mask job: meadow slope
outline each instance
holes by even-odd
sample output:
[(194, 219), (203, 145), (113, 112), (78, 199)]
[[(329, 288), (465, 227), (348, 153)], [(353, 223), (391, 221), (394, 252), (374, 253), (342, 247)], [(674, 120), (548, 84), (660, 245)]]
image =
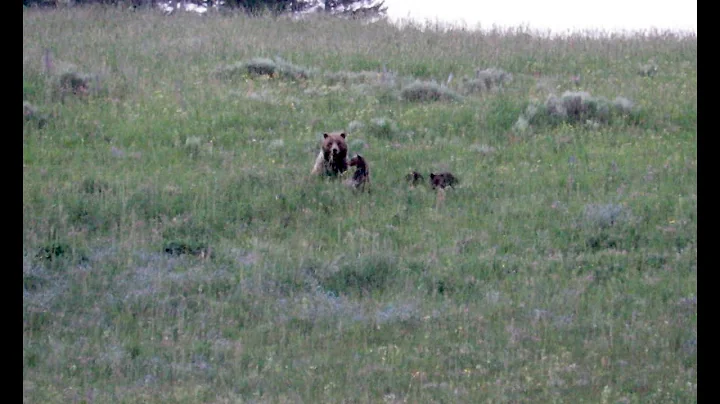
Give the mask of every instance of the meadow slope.
[[(436, 402), (697, 402), (697, 37), (658, 32), (628, 37), (578, 34), (564, 39), (536, 36), (522, 29), (482, 33), (318, 18), (299, 20), (137, 11), (91, 8), (23, 12), (23, 403)], [(350, 152), (361, 152), (371, 166), (372, 192), (364, 193), (309, 176), (323, 131), (347, 129)], [(410, 171), (451, 170), (461, 182), (440, 198), (426, 186), (409, 187), (403, 178)]]

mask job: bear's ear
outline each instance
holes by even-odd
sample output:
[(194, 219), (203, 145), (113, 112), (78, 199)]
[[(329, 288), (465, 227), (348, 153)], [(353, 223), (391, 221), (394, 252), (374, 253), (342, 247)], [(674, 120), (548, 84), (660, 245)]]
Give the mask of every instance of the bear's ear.
[(326, 138), (329, 136), (328, 133), (323, 133), (323, 137)]
[(431, 172), (430, 174), (430, 178), (433, 179), (435, 176), (435, 174)]
[(343, 132), (339, 135), (344, 139), (346, 138), (346, 134), (347, 133)]

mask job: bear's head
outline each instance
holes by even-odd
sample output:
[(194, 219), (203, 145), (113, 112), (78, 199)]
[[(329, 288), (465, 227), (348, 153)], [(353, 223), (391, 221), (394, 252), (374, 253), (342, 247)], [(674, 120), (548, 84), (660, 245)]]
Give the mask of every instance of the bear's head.
[(322, 150), (326, 161), (332, 162), (343, 161), (346, 159), (347, 155), (346, 132), (341, 132), (339, 133), (336, 132), (332, 133), (324, 133), (323, 136)]

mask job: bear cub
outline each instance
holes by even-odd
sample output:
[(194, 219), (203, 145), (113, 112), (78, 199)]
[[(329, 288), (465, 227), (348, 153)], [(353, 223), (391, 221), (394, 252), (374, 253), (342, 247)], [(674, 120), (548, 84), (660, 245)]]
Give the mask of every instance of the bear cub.
[(439, 173), (430, 173), (430, 184), (433, 190), (437, 189), (438, 187), (443, 189), (448, 186), (453, 187), (458, 183), (458, 179), (450, 172), (443, 172)]
[(356, 169), (348, 183), (356, 188), (360, 188), (364, 189), (366, 184), (369, 184), (370, 180), (369, 167), (365, 159), (361, 155), (357, 154), (349, 162), (349, 166), (353, 166), (357, 168)]
[(411, 171), (410, 173), (405, 176), (405, 180), (413, 186), (415, 186), (423, 181), (424, 181), (424, 176), (418, 172), (416, 171)]
[(315, 164), (311, 173), (314, 174), (324, 174), (330, 176), (336, 176), (343, 173), (348, 170), (346, 132), (334, 132), (332, 133), (324, 133), (322, 147), (316, 159)]

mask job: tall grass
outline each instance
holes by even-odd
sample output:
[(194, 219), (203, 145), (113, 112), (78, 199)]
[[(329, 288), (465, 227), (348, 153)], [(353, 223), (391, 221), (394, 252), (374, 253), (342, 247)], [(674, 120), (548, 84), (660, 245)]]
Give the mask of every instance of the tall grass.
[[(697, 37), (658, 32), (628, 37), (577, 34), (566, 38), (539, 36), (522, 29), (481, 33), (318, 18), (299, 20), (121, 10), (95, 7), (23, 12), (23, 402), (689, 402), (697, 400)], [(569, 121), (518, 132), (513, 126), (528, 108), (567, 91), (583, 91), (605, 99), (626, 98), (639, 111), (635, 118), (598, 126)], [(323, 132), (348, 128), (351, 153), (361, 151), (372, 169), (371, 193), (358, 193), (339, 183), (308, 177)], [(401, 96), (417, 80), (442, 91), (465, 94), (462, 78), (491, 67), (513, 74), (513, 80), (491, 91), (473, 92), (451, 101)], [(410, 188), (403, 179), (411, 168), (424, 174), (447, 169), (463, 180), (441, 198), (426, 186)], [(93, 78), (86, 91), (53, 97), (61, 64)], [(229, 66), (248, 66), (254, 59), (277, 63), (280, 74), (218, 73)], [(25, 102), (44, 117), (43, 126), (27, 119)], [(657, 65), (655, 75), (639, 75), (638, 65)]]

